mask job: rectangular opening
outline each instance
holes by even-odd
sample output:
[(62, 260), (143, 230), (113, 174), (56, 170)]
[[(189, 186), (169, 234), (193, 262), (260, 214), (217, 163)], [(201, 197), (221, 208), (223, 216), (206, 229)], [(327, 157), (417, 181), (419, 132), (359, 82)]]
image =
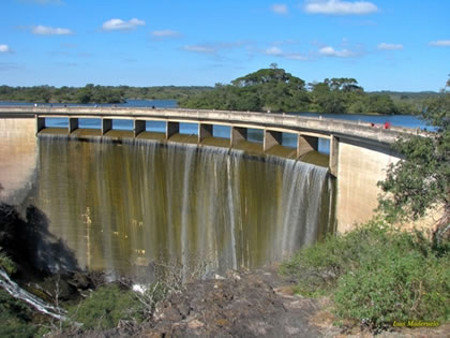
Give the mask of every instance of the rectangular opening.
[(180, 122), (179, 125), (179, 132), (180, 134), (189, 135), (198, 135), (198, 124), (196, 123), (192, 123)]
[(260, 129), (256, 129), (250, 128), (248, 129), (247, 130), (247, 141), (257, 143), (263, 143), (264, 135), (264, 130)]
[(79, 128), (82, 129), (101, 129), (101, 119), (97, 118), (79, 118), (78, 123)]
[(328, 155), (330, 154), (330, 141), (329, 139), (319, 138), (318, 143), (318, 152), (323, 154)]
[(165, 133), (166, 129), (166, 122), (164, 121), (146, 121), (146, 131), (150, 132)]
[(45, 126), (48, 128), (68, 128), (69, 124), (69, 118), (50, 117), (46, 117), (45, 120)]
[(283, 146), (291, 148), (296, 149), (297, 145), (297, 134), (291, 133), (282, 132), (282, 143), (281, 143)]
[(134, 127), (133, 124), (133, 120), (117, 119), (116, 120), (112, 120), (112, 129), (115, 130), (120, 130), (133, 131)]
[(230, 137), (231, 127), (229, 126), (217, 125), (213, 125), (213, 137), (230, 139)]

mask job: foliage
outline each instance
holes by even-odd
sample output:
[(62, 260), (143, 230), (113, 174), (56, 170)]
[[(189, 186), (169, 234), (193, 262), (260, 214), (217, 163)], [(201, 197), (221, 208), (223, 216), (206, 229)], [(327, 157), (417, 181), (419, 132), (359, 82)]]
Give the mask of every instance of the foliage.
[(289, 261), (282, 265), (280, 272), (298, 278), (298, 292), (310, 295), (334, 292), (335, 313), (343, 319), (354, 319), (378, 327), (387, 322), (406, 320), (450, 320), (449, 296), (450, 292), (450, 250), (437, 250), (420, 232), (406, 233), (389, 227), (385, 221), (373, 220), (367, 224), (341, 236), (330, 236), (323, 242), (302, 250)]
[[(262, 69), (233, 80), (229, 85), (218, 84), (214, 89), (206, 92), (200, 92), (196, 95), (188, 97), (179, 101), (180, 106), (191, 108), (201, 108), (248, 111), (294, 112), (310, 112), (340, 114), (348, 113), (363, 114), (411, 114), (418, 111), (419, 106), (416, 100), (405, 97), (398, 98), (386, 92), (369, 94), (365, 93), (362, 87), (358, 85), (357, 80), (352, 78), (327, 78), (322, 82), (311, 83), (306, 86), (305, 81), (273, 65), (271, 68)], [(415, 98), (415, 94), (409, 94)]]
[(423, 118), (430, 124), (435, 127), (435, 131), (424, 136), (419, 135), (401, 139), (394, 144), (394, 149), (402, 155), (403, 159), (395, 164), (391, 164), (388, 170), (386, 179), (378, 184), (386, 194), (380, 199), (380, 208), (390, 220), (415, 220), (424, 216), (429, 208), (443, 206), (443, 216), (438, 223), (438, 227), (447, 231), (450, 226), (450, 92), (429, 100), (423, 113)]
[(10, 296), (7, 292), (0, 288), (0, 337), (33, 337), (38, 330), (37, 326), (32, 324), (32, 310), (22, 302)]
[(367, 322), (375, 327), (395, 321), (420, 320), (431, 321), (435, 320), (442, 321), (450, 320), (449, 296), (450, 292), (450, 255), (439, 258), (430, 252), (422, 252), (409, 245), (408, 240), (399, 238), (398, 242), (391, 242), (392, 246), (380, 245), (370, 257), (364, 257), (364, 263), (353, 273), (346, 273), (338, 282), (338, 286), (334, 295), (336, 306), (336, 313), (342, 318), (352, 318)]
[[(0, 268), (4, 270), (8, 275), (11, 275), (15, 273), (17, 269), (16, 265), (12, 259), (5, 253), (0, 251)], [(1, 250), (1, 246), (0, 248)]]
[(66, 87), (57, 88), (49, 86), (19, 87), (0, 86), (0, 100), (43, 103), (121, 103), (128, 99), (169, 99), (176, 100), (181, 107), (200, 109), (217, 109), (246, 111), (299, 112), (370, 114), (413, 114), (421, 111), (423, 99), (440, 95), (432, 92), (419, 93), (387, 92), (365, 93), (363, 89), (354, 78), (327, 78), (320, 82), (316, 82), (306, 85), (304, 80), (289, 73), (275, 64), (271, 66), (237, 78), (227, 85), (223, 84), (216, 84), (215, 88), (203, 86), (158, 86), (154, 87), (104, 86), (89, 84), (82, 88)]
[(266, 69), (261, 69), (255, 72), (233, 80), (230, 85), (216, 84), (215, 89), (180, 101), (181, 106), (193, 108), (209, 108), (229, 110), (252, 111), (271, 111), (275, 112), (296, 110), (297, 108), (306, 109), (307, 101), (305, 86), (305, 82), (301, 79), (294, 76), (284, 70), (274, 67)]
[(141, 316), (142, 312), (141, 304), (134, 295), (133, 291), (124, 291), (116, 284), (111, 284), (102, 287), (92, 293), (90, 297), (81, 302), (78, 306), (69, 309), (69, 316), (75, 321), (83, 324), (83, 329), (105, 329), (117, 327), (119, 320), (142, 320)]
[(206, 91), (212, 89), (209, 87), (177, 87), (173, 86), (161, 87), (138, 87), (120, 86), (116, 87), (88, 84), (83, 88), (65, 87), (57, 88), (49, 86), (19, 87), (0, 86), (0, 100), (5, 101), (31, 102), (42, 103), (121, 103), (125, 101), (125, 98), (154, 99), (170, 99), (179, 100), (195, 94), (200, 91)]

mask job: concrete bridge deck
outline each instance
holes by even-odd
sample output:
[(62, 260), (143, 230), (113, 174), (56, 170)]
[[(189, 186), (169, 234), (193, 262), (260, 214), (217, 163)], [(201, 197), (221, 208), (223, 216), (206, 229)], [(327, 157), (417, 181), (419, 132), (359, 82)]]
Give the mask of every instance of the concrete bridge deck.
[(346, 139), (358, 140), (364, 142), (388, 145), (393, 143), (401, 134), (413, 132), (402, 128), (393, 128), (387, 129), (371, 127), (369, 123), (365, 123), (343, 120), (296, 116), (297, 115), (233, 111), (182, 109), (178, 108), (172, 109), (161, 108), (121, 107), (70, 106), (66, 107), (45, 105), (36, 107), (32, 106), (0, 106), (0, 117), (20, 118), (41, 117), (88, 118), (113, 119), (152, 120), (175, 122), (184, 122), (232, 126), (245, 128), (266, 129), (280, 132), (297, 133), (328, 139), (333, 136)]

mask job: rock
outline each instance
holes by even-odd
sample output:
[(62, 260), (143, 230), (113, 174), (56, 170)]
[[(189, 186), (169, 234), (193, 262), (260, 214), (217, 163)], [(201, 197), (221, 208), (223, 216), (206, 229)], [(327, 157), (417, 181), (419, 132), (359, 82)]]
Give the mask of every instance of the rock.
[[(210, 336), (233, 337), (316, 336), (321, 335), (313, 326), (308, 324), (308, 319), (315, 309), (314, 304), (309, 302), (301, 302), (301, 299), (286, 299), (281, 295), (277, 294), (268, 282), (264, 281), (256, 274), (244, 274), (240, 276), (236, 274), (240, 278), (236, 278), (229, 274), (227, 279), (202, 280), (187, 285), (185, 292), (171, 295), (166, 300), (158, 305), (154, 318), (141, 332), (143, 336), (151, 336), (157, 334), (161, 336)], [(290, 301), (295, 303), (290, 305)]]

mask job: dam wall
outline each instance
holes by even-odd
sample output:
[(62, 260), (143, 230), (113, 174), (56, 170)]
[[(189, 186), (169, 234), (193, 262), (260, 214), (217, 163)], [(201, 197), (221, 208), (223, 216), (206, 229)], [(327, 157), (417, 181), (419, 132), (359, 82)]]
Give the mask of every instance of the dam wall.
[(36, 124), (34, 118), (0, 118), (0, 201), (13, 204), (20, 204), (30, 188), (32, 179), (36, 165), (37, 157), (38, 153), (37, 149)]
[[(335, 205), (336, 231), (343, 232), (350, 230), (354, 225), (368, 220), (373, 216), (381, 190), (377, 186), (377, 182), (384, 179), (389, 164), (394, 163), (400, 159), (390, 149), (390, 145), (398, 136), (402, 135), (403, 130), (385, 130), (351, 122), (312, 118), (300, 118), (295, 116), (241, 112), (173, 110), (165, 109), (86, 108), (68, 107), (55, 109), (30, 107), (21, 110), (15, 106), (7, 118), (0, 118), (0, 132), (3, 145), (1, 156), (2, 162), (0, 174), (0, 183), (5, 180), (2, 196), (8, 195), (11, 189), (19, 187), (31, 174), (29, 169), (36, 160), (36, 132), (46, 132), (45, 117), (68, 117), (69, 124), (66, 133), (76, 137), (78, 129), (78, 118), (101, 118), (103, 127), (98, 133), (98, 137), (107, 137), (112, 125), (112, 119), (133, 119), (134, 129), (130, 137), (138, 137), (145, 133), (145, 121), (157, 120), (167, 122), (166, 135), (158, 142), (170, 142), (179, 132), (178, 123), (186, 121), (199, 124), (198, 144), (212, 136), (212, 125), (231, 125), (229, 148), (237, 143), (246, 139), (247, 128), (258, 128), (264, 130), (263, 152), (280, 143), (280, 132), (298, 133), (297, 157), (310, 150), (317, 150), (317, 139), (322, 138), (330, 140), (330, 154), (329, 165), (330, 171), (336, 179), (336, 196)], [(6, 183), (5, 177), (11, 178), (10, 182)], [(11, 148), (7, 144), (18, 144)], [(14, 115), (22, 118), (13, 119)], [(22, 168), (17, 171), (11, 168)]]
[(362, 223), (371, 219), (378, 204), (378, 196), (383, 191), (377, 186), (377, 182), (384, 180), (386, 176), (386, 171), (390, 164), (395, 163), (400, 159), (392, 152), (373, 149), (346, 142), (340, 142), (338, 158), (337, 189), (337, 207), (336, 205), (337, 228), (338, 232), (345, 232), (351, 230), (356, 223)]

